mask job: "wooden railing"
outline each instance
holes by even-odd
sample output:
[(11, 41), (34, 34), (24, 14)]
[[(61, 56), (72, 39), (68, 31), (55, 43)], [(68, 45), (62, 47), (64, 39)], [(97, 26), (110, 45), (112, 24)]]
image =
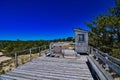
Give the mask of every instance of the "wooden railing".
[(101, 80), (113, 80), (117, 78), (118, 79), (120, 79), (120, 60), (117, 59), (109, 55), (108, 54), (101, 51), (95, 48), (91, 47), (90, 48), (90, 52), (91, 54), (90, 55), (92, 56), (88, 57), (88, 61), (90, 62), (91, 66), (94, 70), (94, 71), (98, 76), (100, 79)]
[[(8, 53), (1, 55), (0, 56), (1, 59), (2, 57), (6, 56), (11, 58), (10, 61), (8, 60), (0, 62), (0, 67), (5, 67), (5, 64), (7, 64), (7, 62), (12, 62), (10, 63), (15, 65), (13, 65), (14, 67), (14, 68), (29, 61), (32, 61), (33, 58), (36, 58), (41, 56), (42, 51), (44, 51), (48, 49), (50, 47), (45, 45), (43, 46), (41, 46), (33, 48), (22, 50), (14, 52)], [(23, 59), (25, 61), (22, 61)], [(20, 60), (21, 58), (22, 60)], [(25, 58), (27, 59), (24, 59)], [(20, 63), (20, 61), (21, 61), (21, 62)], [(5, 63), (4, 64), (4, 62), (5, 62)], [(2, 66), (2, 64), (3, 64), (3, 65)], [(6, 72), (6, 71), (5, 70), (5, 72)]]

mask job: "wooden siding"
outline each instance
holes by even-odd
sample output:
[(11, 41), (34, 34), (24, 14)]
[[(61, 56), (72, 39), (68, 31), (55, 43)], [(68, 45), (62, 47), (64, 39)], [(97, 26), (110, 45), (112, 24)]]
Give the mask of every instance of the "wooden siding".
[[(75, 35), (75, 48), (76, 52), (83, 53), (87, 53), (88, 51), (88, 32), (83, 30), (78, 29), (74, 29)], [(83, 34), (84, 36), (84, 41), (79, 41), (79, 34)]]

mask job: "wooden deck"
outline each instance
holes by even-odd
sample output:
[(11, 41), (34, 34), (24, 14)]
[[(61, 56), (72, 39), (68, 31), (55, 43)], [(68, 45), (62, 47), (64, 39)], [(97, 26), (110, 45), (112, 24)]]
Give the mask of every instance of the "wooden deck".
[(44, 57), (40, 57), (25, 64), (9, 72), (4, 75), (1, 75), (1, 79), (0, 80), (93, 80), (93, 78), (89, 69), (86, 63), (87, 59), (87, 56), (79, 56), (81, 57), (73, 58), (69, 58), (71, 59), (65, 58), (58, 58)]

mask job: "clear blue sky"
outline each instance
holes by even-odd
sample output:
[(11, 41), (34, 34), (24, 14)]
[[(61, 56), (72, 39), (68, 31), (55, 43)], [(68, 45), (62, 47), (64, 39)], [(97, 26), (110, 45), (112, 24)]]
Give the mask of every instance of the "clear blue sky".
[(65, 38), (69, 36), (74, 36), (73, 29), (74, 28), (80, 27), (86, 30), (88, 30), (87, 25), (86, 27), (85, 22), (89, 22), (90, 21), (96, 16), (105, 12), (108, 12), (108, 7), (110, 7), (114, 5), (114, 0), (0, 0), (0, 40), (18, 40), (16, 39), (24, 40), (35, 40), (46, 39)]

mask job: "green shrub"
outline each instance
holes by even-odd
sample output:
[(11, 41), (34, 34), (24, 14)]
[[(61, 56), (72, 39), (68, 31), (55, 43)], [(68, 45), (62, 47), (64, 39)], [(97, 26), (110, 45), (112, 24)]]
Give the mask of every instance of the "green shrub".
[(112, 50), (108, 47), (106, 46), (102, 46), (101, 45), (100, 50), (106, 53), (110, 53), (111, 51)]
[(112, 49), (112, 56), (113, 56), (120, 59), (120, 49)]
[(2, 65), (0, 65), (0, 72), (2, 69)]
[(0, 71), (0, 75), (3, 74), (5, 74), (5, 72), (6, 71), (2, 70)]

